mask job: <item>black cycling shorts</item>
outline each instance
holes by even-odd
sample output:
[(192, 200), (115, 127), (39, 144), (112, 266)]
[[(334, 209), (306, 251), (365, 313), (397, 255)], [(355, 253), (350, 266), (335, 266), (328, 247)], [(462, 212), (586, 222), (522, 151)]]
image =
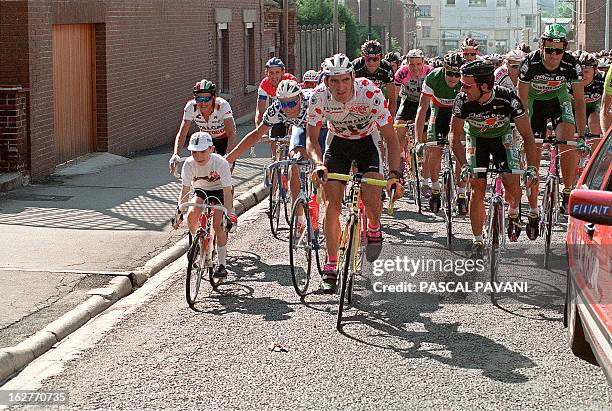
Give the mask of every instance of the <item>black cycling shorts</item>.
[(215, 204), (223, 205), (223, 189), (215, 190), (194, 189), (194, 194), (198, 197), (202, 199), (207, 203), (211, 205), (217, 205)]
[(547, 128), (547, 123), (550, 118), (554, 130), (562, 121), (573, 125), (575, 122), (571, 102), (556, 98), (548, 100), (533, 100), (529, 102), (530, 104), (529, 110), (530, 116), (531, 126), (534, 133), (538, 133), (542, 136), (546, 136)]
[[(495, 138), (487, 138), (468, 136), (467, 143), (468, 162), (471, 168), (484, 167), (489, 168), (492, 161), (494, 168), (509, 169), (517, 169), (520, 167), (516, 151), (513, 145), (512, 135), (508, 135)], [(478, 173), (478, 178), (486, 178), (486, 173)]]
[(287, 136), (287, 128), (284, 124), (280, 123), (272, 125), (270, 132), (270, 138), (283, 138)]
[(334, 173), (349, 174), (353, 160), (356, 162), (358, 171), (362, 173), (372, 172), (381, 173), (381, 158), (378, 143), (374, 141), (373, 137), (370, 135), (364, 138), (356, 140), (345, 139), (340, 137), (334, 136), (324, 155), (324, 163), (330, 173)]
[(215, 148), (215, 153), (216, 153), (222, 156), (225, 156), (227, 152), (228, 140), (227, 136), (223, 136), (225, 137), (217, 138), (213, 139), (213, 144)]

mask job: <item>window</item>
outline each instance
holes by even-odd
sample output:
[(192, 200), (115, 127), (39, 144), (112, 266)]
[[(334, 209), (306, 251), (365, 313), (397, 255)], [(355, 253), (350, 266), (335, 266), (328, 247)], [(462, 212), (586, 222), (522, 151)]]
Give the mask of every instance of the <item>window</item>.
[(534, 28), (535, 18), (535, 16), (533, 15), (525, 15), (525, 27), (532, 28)]
[(449, 6), (455, 6), (455, 0), (446, 0), (446, 5)]
[(497, 4), (496, 2), (497, 7), (506, 7), (506, 0), (497, 0)]
[(246, 23), (245, 34), (245, 54), (246, 52), (245, 61), (246, 63), (245, 72), (246, 85), (256, 85), (255, 70), (255, 42), (254, 23)]
[(421, 17), (431, 17), (431, 5), (421, 5), (423, 6), (418, 6), (418, 16)]
[(469, 0), (469, 6), (472, 7), (486, 7), (486, 0)]
[(422, 29), (422, 37), (425, 38), (430, 38), (431, 36), (431, 27), (427, 26), (423, 26)]
[(593, 190), (597, 190), (601, 189), (603, 181), (609, 168), (610, 163), (612, 160), (612, 137), (609, 137), (604, 143), (604, 145), (599, 152), (597, 158), (593, 159), (587, 175), (584, 181), (588, 188)]
[(229, 75), (230, 71), (229, 50), (229, 36), (228, 23), (217, 23), (217, 35), (218, 65), (217, 80), (218, 78), (218, 86), (221, 93), (229, 93)]

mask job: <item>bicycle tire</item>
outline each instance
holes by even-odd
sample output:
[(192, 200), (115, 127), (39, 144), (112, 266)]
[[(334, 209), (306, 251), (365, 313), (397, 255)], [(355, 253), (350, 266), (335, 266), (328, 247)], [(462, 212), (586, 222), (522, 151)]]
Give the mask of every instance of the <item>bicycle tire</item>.
[(415, 180), (415, 189), (414, 196), (418, 211), (419, 214), (422, 214), (421, 188), (420, 175), (418, 161), (418, 157), (415, 149), (413, 147), (411, 150), (413, 172)]
[(545, 244), (544, 257), (544, 266), (547, 270), (549, 268), (550, 258), (550, 253), (552, 233), (553, 217), (555, 205), (554, 196), (554, 189), (548, 187), (544, 194), (548, 196), (548, 205), (546, 210), (545, 219), (544, 240)]
[(353, 246), (355, 226), (355, 221), (349, 223), (349, 237), (346, 249), (342, 266), (341, 281), (340, 289), (341, 289), (338, 309), (336, 329), (341, 332), (342, 315), (344, 310), (344, 302), (346, 295), (349, 280), (350, 268), (352, 264), (352, 258), (351, 254), (353, 250)]
[(186, 274), (185, 290), (186, 294), (186, 300), (190, 308), (193, 309), (195, 304), (201, 283), (202, 272), (205, 268), (203, 258), (205, 251), (204, 243), (200, 241), (202, 233), (197, 233), (188, 251), (188, 264)]
[(215, 233), (213, 238), (208, 241), (208, 245), (207, 250), (209, 254), (209, 258), (207, 258), (207, 263), (209, 264), (207, 268), (208, 272), (208, 278), (213, 290), (217, 290), (217, 287), (222, 283), (222, 278), (214, 277), (214, 268), (217, 255), (216, 247), (217, 237)]
[[(274, 237), (277, 237), (277, 233), (279, 224), (280, 212), (280, 176), (278, 168), (276, 168), (272, 171), (271, 180), (270, 178), (271, 183), (269, 197), (269, 219), (271, 231)], [(274, 189), (276, 184), (276, 190)]]
[(444, 203), (445, 211), (444, 209), (445, 216), (446, 234), (447, 246), (449, 250), (451, 249), (452, 237), (452, 180), (449, 172), (445, 171), (443, 175), (444, 187), (445, 205)]
[[(310, 281), (312, 265), (312, 233), (308, 206), (306, 201), (302, 198), (299, 198), (294, 205), (291, 218), (289, 241), (289, 252), (292, 281), (296, 293), (300, 296), (306, 295)], [(300, 234), (300, 238), (295, 237), (298, 232), (298, 212), (300, 208), (306, 217), (306, 226)]]
[(497, 271), (499, 262), (500, 242), (499, 236), (504, 234), (503, 233), (500, 227), (501, 223), (500, 217), (503, 218), (503, 208), (500, 208), (500, 204), (496, 201), (492, 200), (494, 203), (492, 207), (492, 225), (490, 229), (491, 233), (490, 250), (490, 261), (491, 283), (497, 283)]

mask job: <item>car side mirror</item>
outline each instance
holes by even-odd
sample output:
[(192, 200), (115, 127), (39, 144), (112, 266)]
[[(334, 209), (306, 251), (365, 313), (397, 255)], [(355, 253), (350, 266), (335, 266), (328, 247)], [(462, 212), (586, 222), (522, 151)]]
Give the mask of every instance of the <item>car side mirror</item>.
[(609, 226), (612, 225), (612, 192), (607, 191), (580, 189), (572, 190), (569, 201), (570, 216), (579, 220), (596, 224), (601, 224)]

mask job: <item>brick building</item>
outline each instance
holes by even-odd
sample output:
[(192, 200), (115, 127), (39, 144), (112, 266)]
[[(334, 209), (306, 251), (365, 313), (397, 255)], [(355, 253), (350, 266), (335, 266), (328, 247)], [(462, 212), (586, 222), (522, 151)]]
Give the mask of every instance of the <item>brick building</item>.
[(354, 13), (360, 23), (367, 26), (368, 22), (368, 2), (371, 1), (372, 17), (372, 26), (376, 26), (382, 29), (380, 34), (386, 38), (383, 43), (386, 52), (388, 45), (388, 38), (389, 26), (391, 29), (391, 34), (398, 42), (403, 53), (414, 47), (415, 31), (416, 27), (415, 4), (413, 0), (345, 0), (346, 7)]
[[(578, 49), (594, 52), (604, 49), (605, 43), (605, 32), (606, 12), (605, 5), (607, 0), (602, 2), (582, 0), (577, 0), (577, 5), (578, 35)], [(610, 32), (609, 42), (612, 46), (612, 28)]]
[(292, 71), (296, 26), (294, 9), (289, 8), (289, 42), (284, 46), (281, 1), (267, 0), (183, 0), (179, 1), (111, 0), (27, 0), (23, 1), (0, 1), (0, 172), (21, 171), (35, 180), (50, 174), (57, 165), (89, 152), (106, 151), (120, 155), (171, 142), (180, 124), (184, 104), (190, 97), (193, 84), (204, 77), (215, 81), (222, 97), (230, 100), (236, 118), (251, 116), (256, 100), (257, 86), (263, 75), (263, 66), (270, 55), (289, 55), (288, 67)]

